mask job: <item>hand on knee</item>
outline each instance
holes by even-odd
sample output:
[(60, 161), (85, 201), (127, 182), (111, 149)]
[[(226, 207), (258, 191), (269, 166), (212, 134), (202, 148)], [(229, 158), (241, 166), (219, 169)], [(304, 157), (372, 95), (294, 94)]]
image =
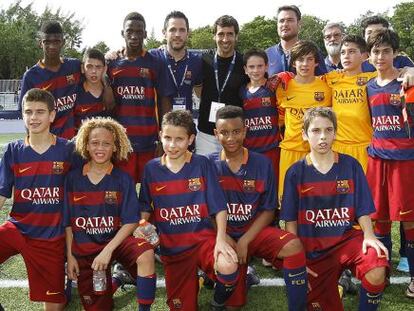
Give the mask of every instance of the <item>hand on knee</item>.
[(231, 274), (237, 271), (238, 269), (238, 264), (232, 261), (227, 261), (222, 254), (219, 254), (216, 264), (216, 269), (219, 273), (224, 274)]

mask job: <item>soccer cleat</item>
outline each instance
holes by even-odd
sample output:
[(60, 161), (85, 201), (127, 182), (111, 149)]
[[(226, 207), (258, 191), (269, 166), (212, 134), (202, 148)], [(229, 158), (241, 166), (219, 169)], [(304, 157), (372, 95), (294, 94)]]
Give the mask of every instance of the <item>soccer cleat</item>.
[(214, 281), (209, 278), (202, 270), (198, 270), (198, 275), (200, 288), (203, 287), (204, 287), (208, 289), (214, 289), (215, 284)]
[(248, 266), (246, 280), (246, 285), (248, 290), (251, 286), (260, 284), (260, 279), (257, 274), (254, 266)]
[(396, 269), (397, 271), (404, 272), (408, 273), (409, 272), (409, 268), (408, 261), (407, 257), (400, 257), (400, 259), (398, 265)]
[(411, 281), (406, 290), (406, 296), (410, 298), (414, 299), (414, 277), (411, 277)]
[(354, 295), (357, 294), (358, 290), (358, 288), (356, 284), (352, 282), (352, 273), (350, 270), (346, 269), (347, 270), (344, 270), (338, 282), (338, 286), (342, 287), (343, 291), (343, 295), (347, 294), (346, 293)]
[(210, 303), (210, 310), (213, 311), (225, 311), (226, 309), (225, 305), (222, 305), (218, 304), (213, 300), (211, 300)]
[(121, 288), (124, 289), (124, 286), (128, 284), (136, 286), (136, 281), (127, 270), (125, 270), (123, 266), (119, 263), (116, 263), (113, 269), (112, 278), (115, 279)]
[(265, 267), (272, 267), (272, 263), (269, 262), (264, 259), (262, 259), (262, 265)]

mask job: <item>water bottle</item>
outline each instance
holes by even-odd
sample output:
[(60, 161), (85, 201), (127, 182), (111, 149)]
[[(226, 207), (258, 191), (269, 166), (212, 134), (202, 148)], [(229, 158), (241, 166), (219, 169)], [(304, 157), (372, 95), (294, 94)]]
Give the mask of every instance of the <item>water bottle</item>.
[(107, 289), (107, 285), (106, 272), (105, 270), (94, 270), (93, 273), (93, 290), (95, 295), (104, 295)]
[(134, 231), (134, 236), (139, 238), (143, 238), (148, 242), (154, 246), (157, 246), (159, 242), (159, 238), (154, 226), (150, 223), (145, 220), (146, 219), (141, 219), (138, 228)]

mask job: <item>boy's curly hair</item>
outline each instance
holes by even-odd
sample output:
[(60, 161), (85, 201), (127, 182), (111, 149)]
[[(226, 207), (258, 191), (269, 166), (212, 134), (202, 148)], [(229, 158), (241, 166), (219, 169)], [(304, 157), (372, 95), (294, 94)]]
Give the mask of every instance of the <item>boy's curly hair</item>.
[(93, 117), (95, 118), (86, 119), (82, 124), (80, 128), (76, 137), (76, 143), (75, 148), (76, 152), (80, 154), (84, 159), (90, 160), (90, 156), (87, 149), (87, 145), (89, 141), (90, 134), (92, 130), (98, 128), (102, 128), (106, 129), (112, 133), (114, 138), (114, 141), (116, 149), (112, 156), (112, 161), (118, 161), (127, 160), (129, 152), (132, 152), (132, 147), (130, 142), (126, 133), (126, 129), (120, 124), (116, 121), (111, 118), (97, 117)]

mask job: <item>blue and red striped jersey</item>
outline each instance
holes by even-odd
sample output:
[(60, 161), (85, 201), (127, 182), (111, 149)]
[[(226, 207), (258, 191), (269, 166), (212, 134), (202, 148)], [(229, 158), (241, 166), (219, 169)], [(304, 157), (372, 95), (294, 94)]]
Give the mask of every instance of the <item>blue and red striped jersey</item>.
[(55, 143), (41, 155), (32, 149), (27, 140), (19, 140), (9, 144), (0, 163), (0, 195), (10, 198), (13, 193), (13, 204), (9, 219), (24, 235), (34, 239), (51, 240), (62, 238), (64, 233), (62, 223), (63, 202), (64, 198), (63, 192), (65, 175), (71, 167), (74, 160), (73, 144), (64, 139), (55, 137)]
[(123, 224), (138, 223), (140, 217), (138, 201), (135, 185), (130, 176), (126, 173), (117, 168), (111, 167), (101, 181), (95, 185), (88, 178), (87, 173), (90, 165), (86, 164), (83, 168), (72, 171), (68, 174), (65, 184), (65, 199), (63, 227), (72, 227), (73, 237), (72, 252), (77, 256), (85, 256), (99, 253), (114, 237)]
[(46, 69), (43, 63), (40, 61), (35, 65), (25, 72), (22, 81), (22, 86), (19, 101), (19, 108), (22, 109), (22, 100), (27, 91), (33, 88), (38, 88), (46, 90), (52, 93), (55, 98), (55, 103), (56, 117), (51, 126), (51, 132), (56, 135), (68, 139), (73, 138), (75, 134), (74, 113), (73, 111), (76, 99), (76, 94), (77, 84), (79, 83), (81, 74), (81, 63), (78, 59), (64, 58), (58, 71), (56, 72)]
[(142, 55), (134, 60), (130, 60), (123, 58), (119, 58), (108, 63), (108, 72), (113, 90), (116, 103), (116, 118), (126, 129), (134, 151), (137, 152), (150, 151), (155, 149), (155, 142), (158, 136), (157, 103), (157, 96), (172, 96), (175, 91), (173, 87), (168, 81), (168, 74), (164, 62), (157, 57), (143, 50)]
[(160, 235), (161, 254), (168, 256), (179, 254), (194, 247), (200, 242), (216, 234), (210, 216), (214, 215), (221, 211), (226, 210), (226, 201), (223, 191), (220, 187), (215, 165), (205, 157), (188, 152), (186, 162), (180, 171), (175, 173), (169, 170), (165, 164), (165, 156), (151, 160), (145, 167), (139, 197), (141, 210), (153, 214), (155, 223)]
[(321, 173), (314, 167), (308, 153), (304, 159), (293, 164), (286, 174), (280, 219), (287, 221), (297, 221), (297, 234), (304, 245), (308, 258), (316, 258), (345, 239), (351, 234), (353, 226), (359, 217), (373, 213), (375, 209), (371, 193), (361, 166), (356, 159), (344, 154), (335, 154), (336, 159), (331, 169), (325, 174)]
[[(401, 88), (401, 82), (394, 80), (384, 86), (379, 86), (376, 79), (371, 79), (367, 84), (367, 92), (372, 119), (373, 131), (373, 135), (370, 146), (368, 148), (368, 153), (370, 156), (377, 157), (384, 159), (399, 160), (410, 160), (414, 159), (414, 137), (409, 138), (404, 125), (403, 109), (403, 105), (400, 94)], [(412, 119), (408, 116), (410, 131), (414, 134), (414, 124)]]
[(89, 92), (85, 83), (78, 84), (76, 94), (77, 94), (74, 108), (75, 126), (76, 130), (78, 130), (83, 120), (93, 117), (104, 116), (109, 115), (105, 112), (105, 108), (103, 102), (103, 92), (99, 97), (95, 97), (94, 95)]
[(233, 173), (227, 164), (224, 151), (209, 155), (209, 159), (215, 163), (219, 176), (220, 185), (224, 191), (227, 201), (227, 232), (233, 239), (239, 239), (250, 227), (263, 210), (276, 210), (277, 204), (277, 190), (274, 172), (271, 161), (265, 156), (258, 153), (252, 152), (244, 148), (243, 162), (238, 172)]
[(256, 92), (251, 93), (246, 86), (241, 89), (241, 93), (240, 95), (243, 101), (243, 107), (245, 119), (245, 124), (247, 128), (246, 137), (244, 141), (244, 146), (250, 150), (261, 153), (265, 152), (277, 147), (280, 139), (278, 119), (278, 110), (275, 92), (262, 85)]

